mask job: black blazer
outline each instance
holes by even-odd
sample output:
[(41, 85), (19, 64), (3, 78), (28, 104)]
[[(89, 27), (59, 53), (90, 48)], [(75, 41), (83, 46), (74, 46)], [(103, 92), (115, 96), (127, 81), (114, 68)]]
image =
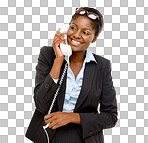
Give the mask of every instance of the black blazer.
[[(117, 121), (117, 106), (115, 88), (114, 90), (111, 74), (111, 66), (110, 61), (100, 56), (94, 54), (97, 64), (92, 61), (90, 63), (86, 63), (83, 80), (82, 87), (78, 100), (75, 107), (74, 112), (79, 113), (81, 121), (81, 125), (71, 124), (66, 125), (70, 133), (72, 125), (74, 127), (78, 126), (78, 131), (80, 132), (80, 136), (82, 136), (84, 142), (89, 143), (104, 143), (103, 134), (102, 130), (109, 128), (114, 127)], [(53, 79), (50, 77), (49, 73), (52, 67), (55, 56), (53, 48), (48, 46), (43, 46), (45, 47), (41, 48), (36, 69), (35, 85), (34, 92), (34, 98), (36, 109), (26, 133), (26, 137), (34, 142), (38, 142), (41, 135), (45, 134), (42, 128), (43, 124), (45, 126), (44, 117), (48, 112), (51, 103), (56, 90), (59, 84), (54, 83)], [(64, 101), (66, 84), (66, 76), (65, 76), (55, 104), (51, 112), (62, 111)], [(55, 134), (56, 130), (53, 130), (49, 128), (47, 130), (51, 140)], [(66, 62), (66, 61), (64, 60), (61, 70), (60, 77), (62, 73)], [(99, 114), (98, 111), (98, 104), (99, 106)], [(64, 140), (60, 142), (65, 143)], [(77, 140), (76, 143), (80, 143)]]

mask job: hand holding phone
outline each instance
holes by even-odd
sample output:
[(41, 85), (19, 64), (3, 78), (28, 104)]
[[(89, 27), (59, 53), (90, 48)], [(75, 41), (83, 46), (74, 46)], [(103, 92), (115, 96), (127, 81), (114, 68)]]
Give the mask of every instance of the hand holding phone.
[(61, 28), (60, 33), (63, 33), (65, 36), (66, 44), (60, 43), (60, 48), (62, 52), (62, 54), (66, 56), (70, 56), (72, 54), (72, 50), (70, 46), (69, 44), (68, 46), (67, 39), (67, 33), (69, 26), (70, 25), (63, 25)]

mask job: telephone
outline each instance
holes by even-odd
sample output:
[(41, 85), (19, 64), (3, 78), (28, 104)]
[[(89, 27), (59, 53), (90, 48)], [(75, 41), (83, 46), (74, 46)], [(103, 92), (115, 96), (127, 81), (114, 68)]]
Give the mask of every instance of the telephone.
[[(64, 37), (66, 41), (66, 45), (62, 43), (60, 43), (60, 48), (62, 52), (63, 55), (68, 56), (68, 59), (72, 53), (72, 50), (70, 45), (68, 45), (67, 40), (67, 33), (69, 26), (70, 25), (63, 25), (61, 28), (60, 33), (62, 33), (66, 36)], [(49, 109), (48, 114), (50, 114), (54, 105), (55, 102), (60, 89), (65, 75), (68, 68), (68, 62), (67, 64), (66, 62), (65, 67), (59, 82), (59, 85), (56, 91), (51, 104)], [(44, 129), (47, 138), (47, 142), (50, 143), (49, 137), (47, 132), (46, 130), (48, 127), (50, 123), (49, 123), (44, 126), (43, 127), (43, 131)]]
[(68, 45), (67, 40), (67, 33), (69, 26), (69, 25), (64, 24), (61, 28), (60, 33), (62, 33), (66, 36), (64, 37), (66, 41), (66, 45), (62, 43), (60, 43), (60, 48), (62, 52), (63, 55), (70, 57), (71, 53), (72, 55), (72, 50), (70, 45)]

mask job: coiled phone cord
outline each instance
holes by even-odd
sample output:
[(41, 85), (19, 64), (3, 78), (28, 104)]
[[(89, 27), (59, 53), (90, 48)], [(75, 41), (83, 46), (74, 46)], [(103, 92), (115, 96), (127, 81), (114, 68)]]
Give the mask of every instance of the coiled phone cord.
[[(68, 63), (66, 63), (65, 66), (64, 70), (61, 77), (58, 88), (57, 89), (53, 99), (51, 105), (49, 109), (48, 114), (50, 114), (55, 102), (55, 101), (60, 89), (65, 75), (68, 67)], [(46, 127), (47, 129), (50, 123), (49, 123), (44, 126), (43, 127), (44, 130), (46, 134), (48, 143), (49, 143), (49, 138), (48, 134), (46, 130)]]

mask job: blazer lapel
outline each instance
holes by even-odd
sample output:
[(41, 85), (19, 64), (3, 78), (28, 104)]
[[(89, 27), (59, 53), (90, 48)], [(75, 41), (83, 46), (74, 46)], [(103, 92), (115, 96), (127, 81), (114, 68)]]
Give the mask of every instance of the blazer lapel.
[(83, 79), (82, 88), (80, 92), (80, 94), (77, 101), (74, 111), (78, 110), (78, 109), (80, 106), (84, 101), (88, 94), (89, 89), (90, 89), (92, 84), (91, 84), (94, 79), (93, 77), (94, 77), (95, 68), (96, 64), (88, 63), (87, 63), (84, 71), (84, 75)]

